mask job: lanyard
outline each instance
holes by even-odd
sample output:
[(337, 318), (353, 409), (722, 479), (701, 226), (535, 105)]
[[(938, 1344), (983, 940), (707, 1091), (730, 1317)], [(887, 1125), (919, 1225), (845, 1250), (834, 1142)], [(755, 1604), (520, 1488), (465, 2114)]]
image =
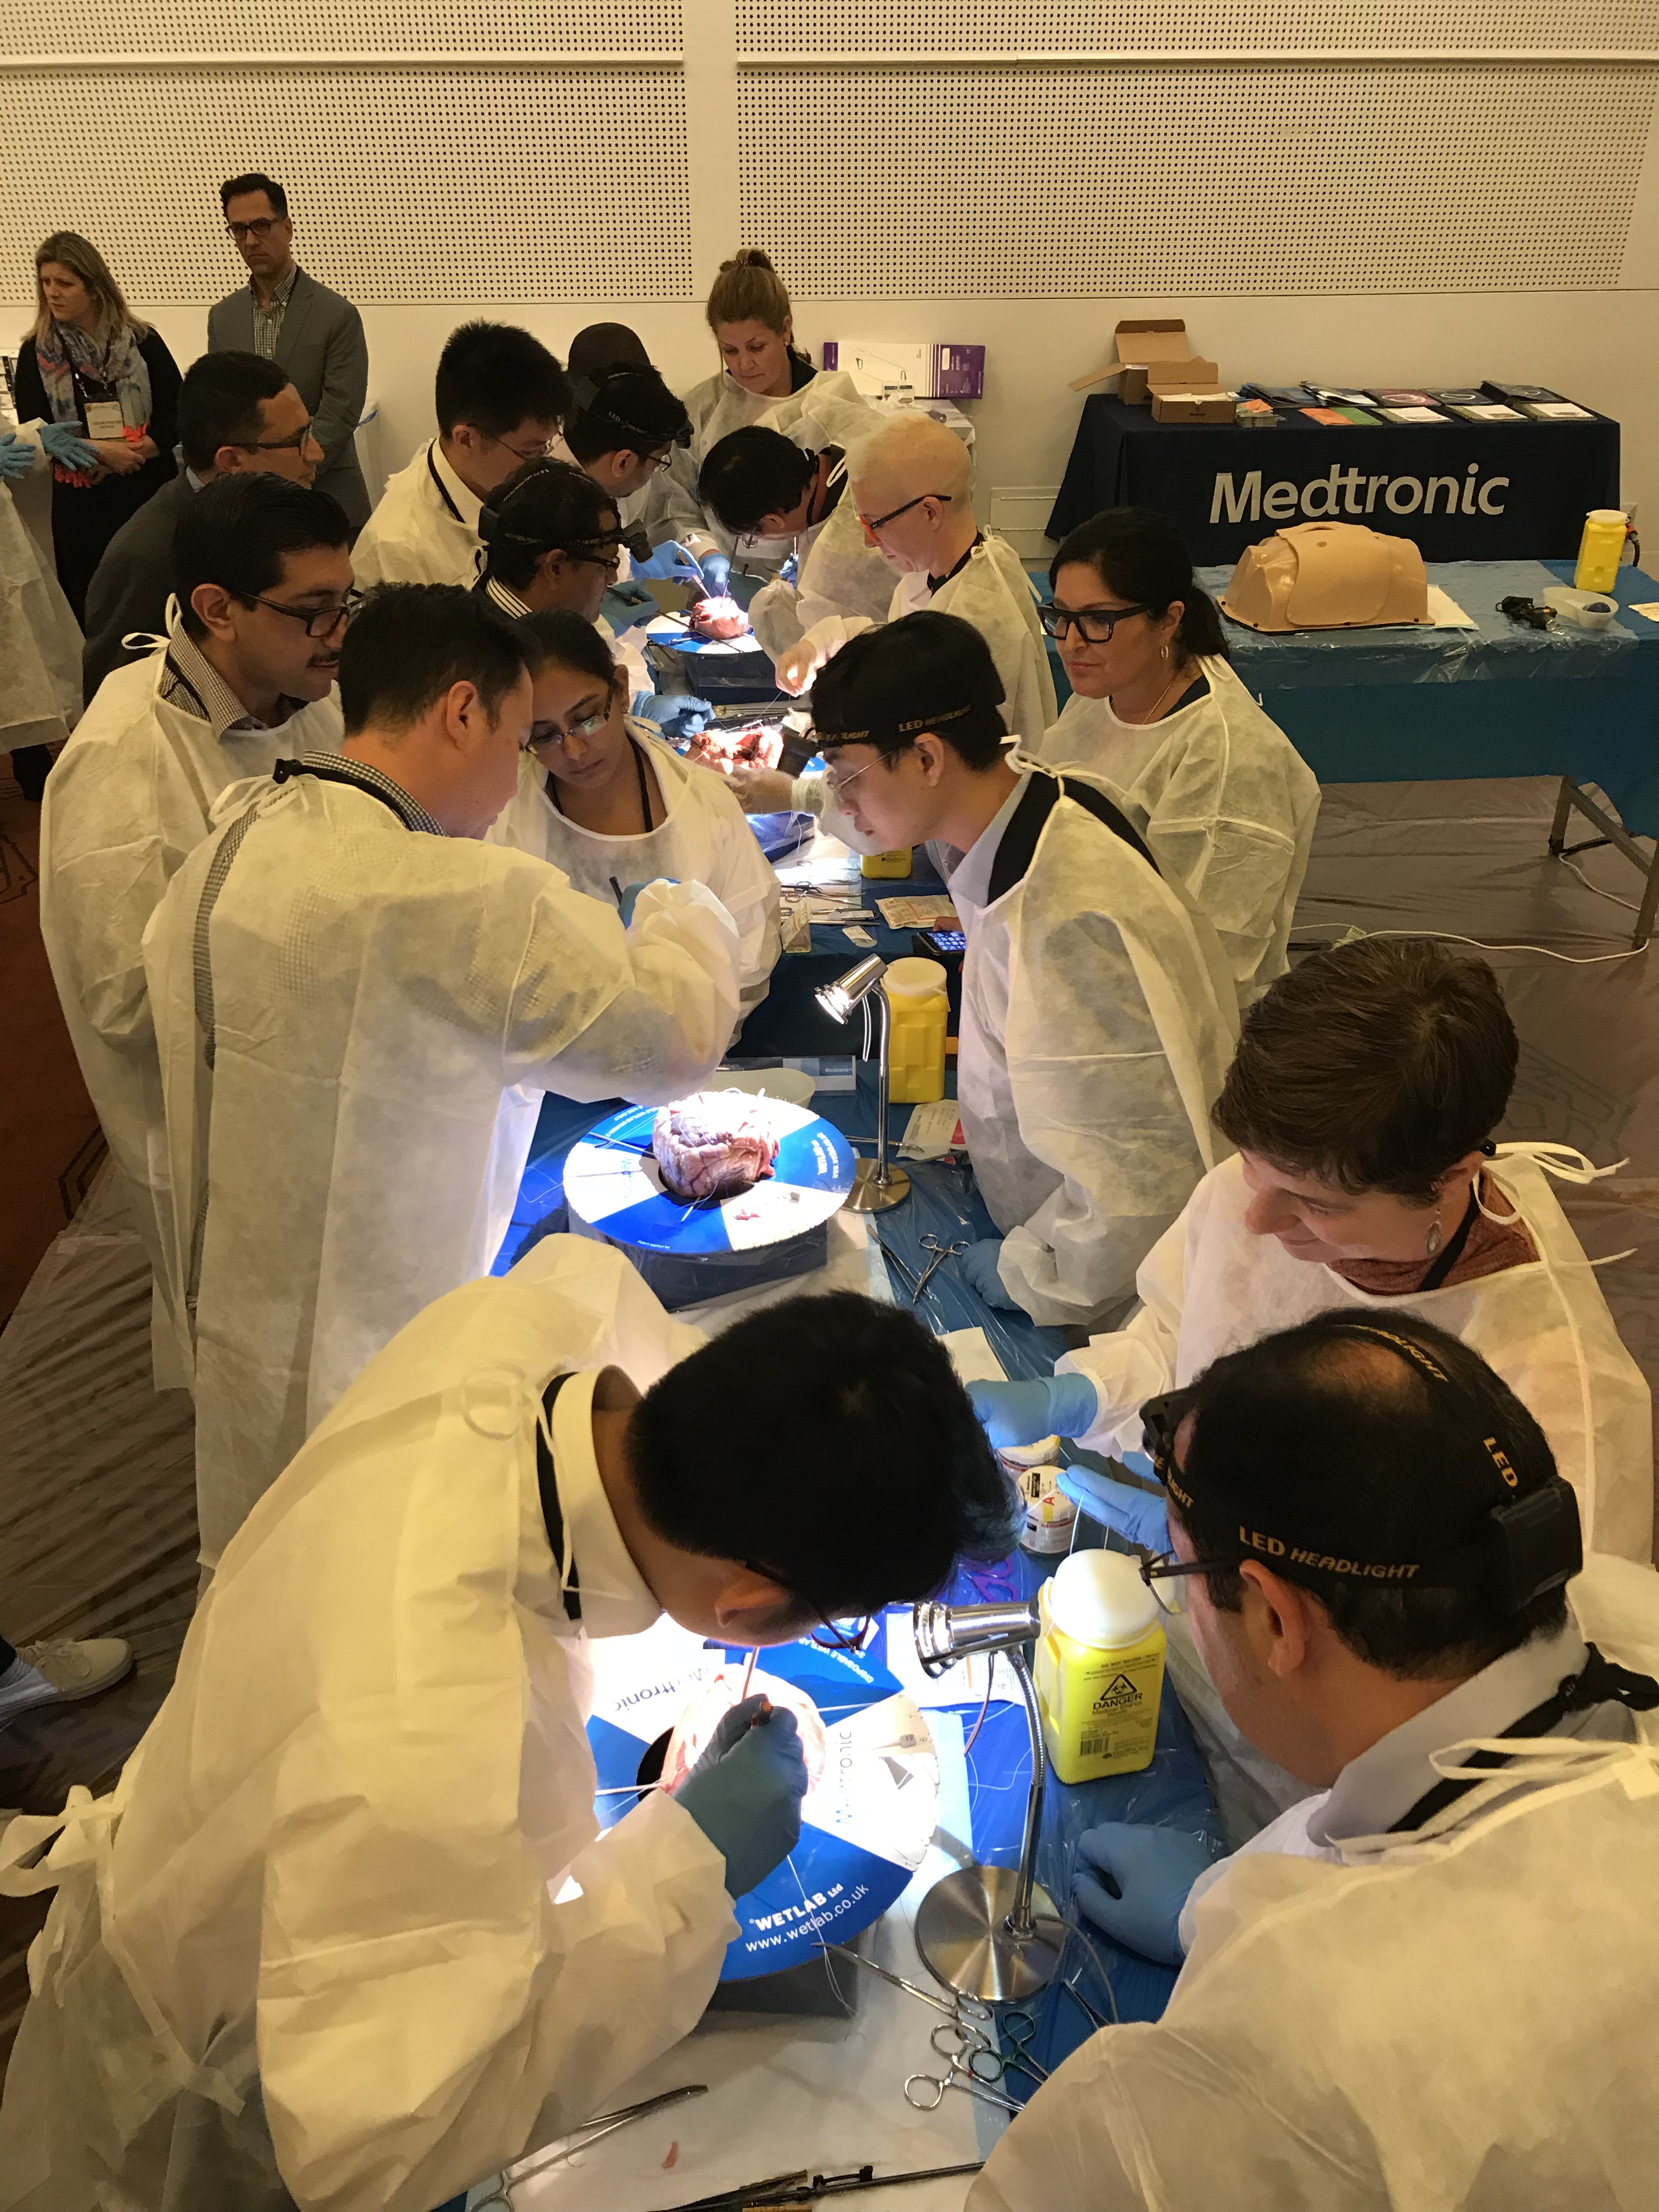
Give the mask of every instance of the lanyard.
[(966, 566), (984, 541), (982, 532), (976, 535), (972, 544), (948, 572), (937, 578), (930, 574), (927, 578), (930, 595), (934, 596)]
[(1416, 1296), (1441, 1288), (1462, 1253), (1480, 1210), (1475, 1185), (1472, 1185), (1468, 1203), (1461, 1223), (1430, 1264), (1418, 1286)]
[[(649, 835), (653, 829), (645, 758), (643, 750), (629, 732), (629, 740), (634, 754), (643, 824), (643, 834)], [(546, 789), (556, 811), (563, 817), (568, 818), (557, 790), (558, 779), (550, 770), (547, 776)]]
[[(1550, 1734), (1567, 1715), (1614, 1702), (1637, 1712), (1659, 1709), (1659, 1681), (1607, 1660), (1594, 1644), (1588, 1645), (1586, 1663), (1580, 1674), (1565, 1678), (1555, 1692), (1499, 1734), (1505, 1738), (1534, 1738)], [(1386, 1832), (1413, 1832), (1477, 1784), (1472, 1778), (1444, 1778), (1425, 1793)], [(1505, 1764), (1502, 1754), (1479, 1749), (1469, 1753), (1466, 1765), (1498, 1769)]]
[(465, 520), (437, 472), (434, 461), (434, 446), (429, 443), (427, 453), (427, 467), (433, 483), (449, 514), (455, 521), (465, 528)]
[[(538, 1481), (544, 1520), (556, 1567), (563, 1561), (565, 1540), (564, 1520), (556, 1483), (556, 1472), (549, 1443), (555, 1403), (562, 1389), (571, 1378), (570, 1370), (555, 1376), (543, 1396), (544, 1422), (538, 1425), (536, 1440)], [(561, 1589), (566, 1618), (580, 1623), (581, 1613), (578, 1568), (573, 1554), (568, 1583)]]

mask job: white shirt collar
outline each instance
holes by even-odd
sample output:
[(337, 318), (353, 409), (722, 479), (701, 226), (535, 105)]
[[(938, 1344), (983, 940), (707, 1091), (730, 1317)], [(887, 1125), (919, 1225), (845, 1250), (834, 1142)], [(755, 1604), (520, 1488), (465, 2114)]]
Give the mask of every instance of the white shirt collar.
[(1319, 1846), (1384, 1832), (1441, 1779), (1430, 1755), (1467, 1739), (1498, 1736), (1558, 1690), (1563, 1679), (1581, 1672), (1588, 1658), (1584, 1641), (1570, 1613), (1567, 1624), (1555, 1637), (1537, 1638), (1504, 1656), (1383, 1737), (1346, 1766), (1306, 1825), (1310, 1840)]
[(992, 873), (1001, 841), (1030, 781), (1029, 771), (1021, 775), (1006, 800), (957, 866), (950, 879), (951, 896), (959, 910), (963, 901), (979, 909), (987, 905)]
[(560, 1389), (554, 1403), (551, 1433), (555, 1479), (568, 1539), (579, 1577), (583, 1629), (595, 1638), (635, 1634), (653, 1626), (662, 1609), (640, 1574), (617, 1528), (601, 1479), (593, 1445), (592, 1407), (601, 1370), (576, 1373)]

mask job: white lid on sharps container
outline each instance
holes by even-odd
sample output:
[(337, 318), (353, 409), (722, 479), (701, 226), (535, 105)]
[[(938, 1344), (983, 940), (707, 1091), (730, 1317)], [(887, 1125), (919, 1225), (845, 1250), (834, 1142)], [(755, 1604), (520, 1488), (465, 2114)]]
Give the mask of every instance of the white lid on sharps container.
[(1076, 1642), (1095, 1647), (1109, 1648), (1136, 1643), (1153, 1623), (1161, 1610), (1152, 1590), (1140, 1576), (1137, 1561), (1125, 1553), (1104, 1549), (1073, 1552), (1063, 1560), (1048, 1588), (1048, 1612), (1054, 1625)]

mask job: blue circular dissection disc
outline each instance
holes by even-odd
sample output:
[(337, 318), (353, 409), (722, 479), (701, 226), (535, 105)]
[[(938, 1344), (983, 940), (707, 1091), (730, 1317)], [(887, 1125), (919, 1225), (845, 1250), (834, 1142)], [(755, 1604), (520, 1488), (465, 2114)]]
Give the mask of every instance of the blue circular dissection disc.
[[(798, 1846), (762, 1885), (734, 1903), (740, 1933), (728, 1948), (721, 1979), (747, 1979), (801, 1966), (817, 1955), (824, 1942), (843, 1942), (879, 1917), (902, 1893), (932, 1836), (937, 1816), (938, 1769), (927, 1724), (892, 1674), (876, 1662), (803, 1642), (763, 1650), (757, 1671), (803, 1692), (817, 1707), (825, 1734), (823, 1774), (807, 1793)], [(723, 1670), (740, 1675), (747, 1650), (688, 1647), (665, 1666), (642, 1648), (638, 1666), (608, 1664), (602, 1643), (595, 1645), (597, 1695), (586, 1730), (599, 1772), (598, 1817), (606, 1827), (625, 1815), (636, 1801), (629, 1791), (647, 1749), (674, 1721), (699, 1686)], [(627, 1639), (646, 1648), (649, 1638)]]
[(564, 1195), (572, 1212), (616, 1244), (677, 1256), (738, 1253), (780, 1243), (813, 1230), (840, 1208), (854, 1183), (855, 1159), (842, 1133), (806, 1106), (742, 1094), (743, 1107), (763, 1111), (779, 1143), (771, 1177), (746, 1193), (708, 1207), (689, 1205), (663, 1190), (650, 1146), (656, 1109), (631, 1107), (597, 1124), (572, 1148), (564, 1167)]

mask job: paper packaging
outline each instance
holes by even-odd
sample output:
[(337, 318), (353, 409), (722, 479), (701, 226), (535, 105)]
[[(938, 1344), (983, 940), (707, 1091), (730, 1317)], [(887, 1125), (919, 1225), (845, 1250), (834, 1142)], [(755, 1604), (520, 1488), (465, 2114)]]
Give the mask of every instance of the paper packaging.
[(1169, 392), (1155, 391), (1151, 400), (1153, 420), (1166, 422), (1232, 424), (1237, 403), (1236, 392), (1214, 385), (1204, 385)]
[(1132, 319), (1121, 321), (1115, 327), (1116, 360), (1103, 369), (1073, 381), (1070, 389), (1082, 392), (1115, 376), (1121, 377), (1120, 397), (1129, 404), (1144, 404), (1149, 397), (1148, 373), (1153, 365), (1183, 364), (1180, 374), (1191, 380), (1212, 382), (1217, 378), (1213, 363), (1206, 376), (1194, 366), (1184, 320), (1178, 319)]

